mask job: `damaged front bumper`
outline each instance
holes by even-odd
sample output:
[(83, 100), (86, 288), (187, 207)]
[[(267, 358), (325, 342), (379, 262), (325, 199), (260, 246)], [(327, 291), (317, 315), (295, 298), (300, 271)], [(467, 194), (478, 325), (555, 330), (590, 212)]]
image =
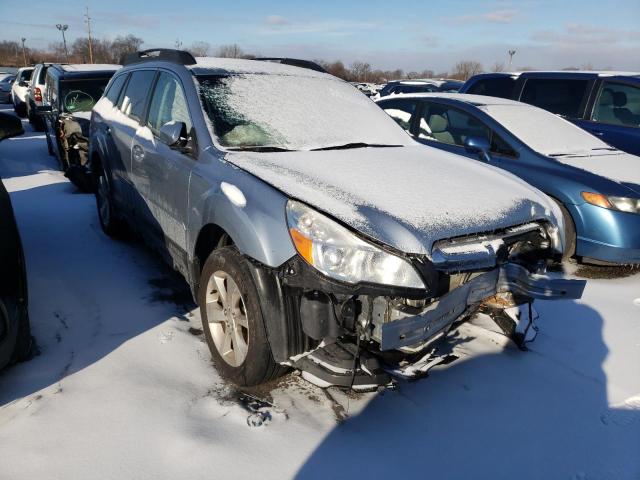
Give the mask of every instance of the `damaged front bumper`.
[(479, 304), (486, 299), (500, 293), (510, 292), (526, 298), (551, 300), (562, 299), (580, 299), (587, 282), (580, 280), (572, 280), (531, 273), (525, 268), (517, 264), (509, 263), (478, 276), (441, 297), (429, 307), (427, 311), (415, 316), (382, 324), (380, 350), (394, 350), (426, 342), (457, 320), (471, 307)]

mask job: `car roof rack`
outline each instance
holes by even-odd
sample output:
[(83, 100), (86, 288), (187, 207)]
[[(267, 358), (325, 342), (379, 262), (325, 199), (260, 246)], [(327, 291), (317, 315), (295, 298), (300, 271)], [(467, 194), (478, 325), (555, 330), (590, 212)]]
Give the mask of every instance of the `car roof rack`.
[(254, 60), (259, 61), (265, 61), (298, 67), (303, 68), (310, 69), (319, 72), (323, 73), (327, 73), (325, 69), (317, 63), (312, 61), (301, 59), (288, 58), (272, 57), (262, 57), (260, 58), (254, 58)]
[(120, 63), (124, 66), (131, 64), (149, 61), (166, 61), (186, 65), (196, 65), (196, 60), (191, 53), (185, 51), (173, 49), (158, 48), (156, 49), (149, 49), (124, 55)]

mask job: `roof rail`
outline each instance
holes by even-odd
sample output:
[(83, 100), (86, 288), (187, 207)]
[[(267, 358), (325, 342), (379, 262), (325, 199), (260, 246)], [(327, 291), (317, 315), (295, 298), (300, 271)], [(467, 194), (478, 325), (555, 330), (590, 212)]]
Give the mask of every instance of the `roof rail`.
[(262, 58), (254, 58), (254, 60), (259, 61), (265, 61), (277, 63), (303, 68), (310, 69), (319, 72), (323, 73), (327, 73), (325, 69), (317, 63), (312, 61), (307, 60), (290, 58), (268, 57), (264, 57)]
[(120, 62), (123, 66), (148, 61), (167, 61), (184, 65), (194, 65), (197, 63), (195, 58), (188, 52), (180, 50), (172, 49), (156, 48), (158, 49), (149, 49), (124, 55)]

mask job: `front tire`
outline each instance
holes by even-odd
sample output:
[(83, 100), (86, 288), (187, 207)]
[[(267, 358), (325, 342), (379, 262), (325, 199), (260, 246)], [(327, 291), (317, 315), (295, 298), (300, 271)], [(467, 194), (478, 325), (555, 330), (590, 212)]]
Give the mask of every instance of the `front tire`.
[(239, 386), (254, 386), (273, 380), (286, 372), (286, 368), (275, 363), (267, 336), (257, 286), (249, 270), (246, 259), (233, 247), (223, 247), (212, 252), (206, 262), (202, 271), (198, 297), (204, 334), (217, 370), (223, 377)]
[(565, 246), (563, 254), (563, 260), (568, 260), (575, 256), (576, 253), (577, 239), (575, 224), (568, 210), (560, 201), (553, 199), (559, 207), (562, 213), (564, 226)]

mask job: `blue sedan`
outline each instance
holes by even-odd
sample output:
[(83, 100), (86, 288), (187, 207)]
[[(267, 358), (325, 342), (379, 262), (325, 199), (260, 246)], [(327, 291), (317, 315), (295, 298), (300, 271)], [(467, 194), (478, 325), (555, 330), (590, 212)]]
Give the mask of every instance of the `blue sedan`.
[(609, 264), (640, 264), (640, 158), (620, 151), (556, 115), (533, 106), (500, 98), (474, 95), (433, 93), (411, 95), (379, 100), (378, 104), (420, 143), (473, 158), (507, 170), (543, 191), (559, 204), (565, 217), (565, 231), (567, 238), (566, 254), (590, 263)]

